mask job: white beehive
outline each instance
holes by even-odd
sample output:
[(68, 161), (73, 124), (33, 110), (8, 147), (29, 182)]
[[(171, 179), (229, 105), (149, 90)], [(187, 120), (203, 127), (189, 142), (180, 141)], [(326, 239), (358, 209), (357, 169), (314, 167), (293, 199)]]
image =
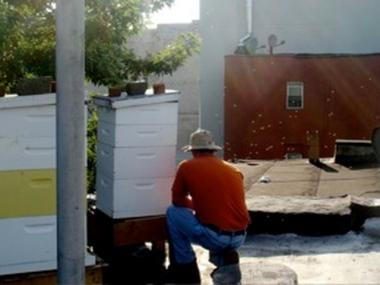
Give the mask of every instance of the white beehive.
[[(0, 275), (4, 275), (57, 269), (57, 234), (56, 215), (51, 216), (43, 216), (16, 218), (0, 219)], [(87, 253), (85, 260), (85, 265), (91, 265), (95, 263), (95, 258)]]
[(0, 250), (1, 254), (0, 259), (0, 275), (43, 270), (54, 268), (56, 263), (55, 256), (56, 258), (56, 216), (45, 216), (41, 217), (34, 217), (16, 218), (0, 219)]
[(118, 98), (97, 97), (95, 101), (98, 107), (99, 120), (98, 129), (97, 160), (97, 179), (96, 183), (97, 201), (97, 207), (112, 218), (120, 218), (139, 217), (164, 214), (170, 202), (171, 196), (170, 191), (175, 172), (175, 165), (178, 111), (178, 92), (174, 91), (164, 95), (158, 95), (131, 97), (125, 96)]
[(45, 95), (21, 96), (0, 98), (0, 120), (1, 124), (0, 131), (0, 171), (20, 170), (31, 169), (48, 169), (55, 168), (55, 94), (43, 94)]
[[(56, 245), (56, 182), (55, 178), (56, 166), (56, 94), (44, 94), (29, 96), (11, 96), (0, 98), (0, 119), (1, 123), (0, 131), (0, 275), (22, 273), (56, 269), (57, 250)], [(86, 260), (87, 264), (94, 264), (94, 257), (87, 256)]]

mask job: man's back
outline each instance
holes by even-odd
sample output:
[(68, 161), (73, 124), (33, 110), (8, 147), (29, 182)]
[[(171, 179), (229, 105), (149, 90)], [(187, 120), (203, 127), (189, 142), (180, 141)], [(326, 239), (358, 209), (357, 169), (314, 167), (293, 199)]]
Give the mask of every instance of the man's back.
[[(210, 250), (210, 262), (217, 266), (219, 271), (224, 265), (235, 265), (238, 270), (238, 254), (236, 250), (243, 244), (246, 234), (246, 229), (249, 219), (244, 197), (243, 176), (239, 170), (228, 163), (216, 157), (215, 152), (223, 148), (215, 144), (210, 131), (202, 129), (198, 129), (190, 135), (190, 144), (182, 148), (185, 151), (191, 151), (193, 159), (180, 163), (172, 188), (172, 199), (173, 205), (169, 206), (166, 213), (168, 229), (170, 240), (170, 265), (168, 271), (167, 283), (201, 283), (199, 271), (196, 260), (196, 255), (190, 243), (195, 243)], [(240, 282), (240, 275), (237, 275), (236, 283)]]
[(243, 177), (240, 171), (228, 163), (214, 156), (201, 156), (181, 163), (179, 167), (173, 187), (173, 202), (181, 205), (185, 196), (189, 193), (192, 198), (192, 204), (198, 218), (203, 224), (210, 224), (224, 230), (237, 230), (244, 229), (248, 222), (248, 213), (246, 207), (244, 198)]

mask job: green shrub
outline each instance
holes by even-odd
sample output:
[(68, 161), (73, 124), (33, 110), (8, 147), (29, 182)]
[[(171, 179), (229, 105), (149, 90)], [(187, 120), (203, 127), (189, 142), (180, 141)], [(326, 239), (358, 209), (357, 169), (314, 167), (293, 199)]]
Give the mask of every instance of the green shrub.
[(87, 193), (94, 193), (96, 184), (96, 153), (97, 135), (98, 117), (97, 113), (97, 109), (93, 102), (93, 96), (97, 94), (92, 93), (88, 102), (88, 110), (87, 133)]

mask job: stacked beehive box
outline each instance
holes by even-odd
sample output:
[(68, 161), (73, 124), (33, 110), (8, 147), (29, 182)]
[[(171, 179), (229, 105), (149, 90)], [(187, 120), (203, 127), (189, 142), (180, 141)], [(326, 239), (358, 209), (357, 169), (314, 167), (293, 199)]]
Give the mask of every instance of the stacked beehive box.
[(97, 198), (97, 208), (113, 218), (120, 218), (139, 217), (164, 214), (166, 209), (170, 202), (171, 194), (170, 190), (175, 172), (175, 161), (177, 136), (178, 104), (178, 92), (172, 92), (165, 95), (130, 97), (122, 97), (117, 99), (101, 97), (96, 98), (95, 102), (98, 106), (99, 121), (98, 130), (97, 161), (97, 180), (96, 184)]
[[(45, 95), (22, 96), (0, 98), (0, 234), (0, 275), (18, 273), (31, 272), (56, 268), (56, 170), (55, 105), (56, 99), (54, 94), (43, 94)], [(87, 262), (92, 263), (93, 259), (89, 258)]]

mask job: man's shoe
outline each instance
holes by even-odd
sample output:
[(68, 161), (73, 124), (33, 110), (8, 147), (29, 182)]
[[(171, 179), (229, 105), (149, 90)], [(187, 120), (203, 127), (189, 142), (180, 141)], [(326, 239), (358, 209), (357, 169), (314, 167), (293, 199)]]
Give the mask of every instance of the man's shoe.
[(217, 268), (211, 273), (211, 277), (214, 285), (239, 285), (241, 281), (241, 273), (239, 264), (232, 264), (228, 265), (225, 265)]
[(167, 270), (165, 280), (165, 284), (200, 284), (201, 280), (198, 266), (197, 265), (196, 258), (194, 261), (189, 263), (183, 264), (176, 263), (172, 264), (170, 264)]
[(240, 284), (241, 278), (241, 273), (239, 263), (239, 253), (235, 250), (227, 250), (223, 252), (223, 258), (222, 265), (217, 268), (211, 273), (211, 277), (214, 285), (236, 285)]

